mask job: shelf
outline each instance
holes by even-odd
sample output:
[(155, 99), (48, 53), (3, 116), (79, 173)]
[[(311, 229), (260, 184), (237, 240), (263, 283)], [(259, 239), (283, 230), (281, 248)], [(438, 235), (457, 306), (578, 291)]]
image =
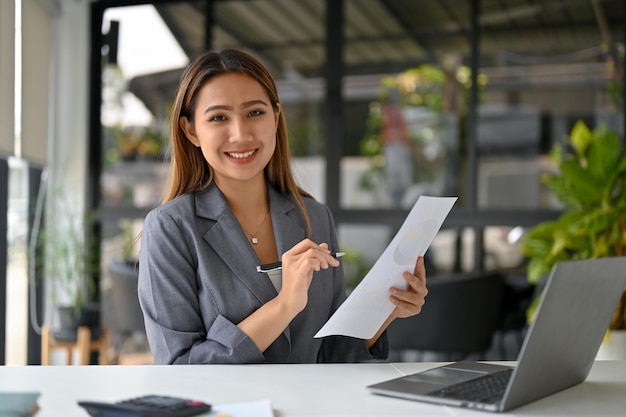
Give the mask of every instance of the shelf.
[(130, 213), (132, 217), (144, 217), (149, 208), (157, 206), (160, 202), (163, 194), (163, 188), (166, 183), (170, 166), (168, 162), (138, 160), (140, 161), (124, 161), (112, 167), (107, 167), (102, 174), (100, 183), (102, 200), (101, 211), (101, 218), (111, 217), (115, 218), (126, 217), (117, 213)]
[(131, 219), (144, 218), (149, 212), (152, 208), (144, 208), (129, 206), (119, 206), (103, 205), (100, 209), (95, 217), (101, 221), (114, 221), (122, 219)]

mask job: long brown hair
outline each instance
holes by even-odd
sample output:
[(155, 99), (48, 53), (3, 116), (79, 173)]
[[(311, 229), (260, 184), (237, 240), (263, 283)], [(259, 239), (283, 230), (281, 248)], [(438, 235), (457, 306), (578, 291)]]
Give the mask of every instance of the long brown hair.
[[(213, 179), (212, 169), (205, 159), (200, 149), (194, 146), (186, 136), (179, 124), (181, 117), (186, 117), (192, 124), (198, 95), (202, 87), (213, 77), (220, 74), (235, 73), (245, 74), (256, 80), (266, 92), (275, 112), (279, 111), (279, 99), (274, 79), (269, 72), (255, 57), (238, 50), (228, 49), (220, 51), (206, 51), (192, 61), (182, 74), (171, 113), (171, 167), (170, 176), (163, 200), (163, 204), (183, 194), (200, 190), (209, 185)], [(307, 226), (307, 235), (311, 236), (311, 222), (301, 197), (312, 197), (297, 185), (291, 170), (291, 155), (285, 118), (280, 110), (276, 138), (276, 149), (264, 171), (266, 179), (272, 187), (283, 193), (291, 193), (302, 212)]]

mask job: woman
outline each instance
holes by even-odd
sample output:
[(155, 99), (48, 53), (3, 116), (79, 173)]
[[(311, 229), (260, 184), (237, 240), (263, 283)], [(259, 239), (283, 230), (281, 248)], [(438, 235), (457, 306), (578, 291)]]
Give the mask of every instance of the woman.
[[(424, 261), (418, 260), (413, 274), (406, 272), (408, 290), (390, 288), (390, 300), (397, 306), (375, 337), (367, 341), (337, 336), (319, 339), (313, 337), (346, 297), (343, 274), (339, 261), (331, 255), (338, 247), (334, 221), (328, 208), (314, 200), (297, 186), (291, 172), (287, 130), (274, 81), (268, 71), (252, 56), (235, 49), (218, 52), (206, 52), (194, 60), (183, 73), (172, 111), (171, 130), (172, 167), (170, 180), (163, 203), (147, 215), (142, 236), (138, 291), (151, 350), (157, 364), (351, 362), (385, 358), (388, 350), (382, 333), (393, 319), (418, 314), (426, 296)], [(256, 266), (282, 260), (282, 270), (272, 276), (256, 272)]]

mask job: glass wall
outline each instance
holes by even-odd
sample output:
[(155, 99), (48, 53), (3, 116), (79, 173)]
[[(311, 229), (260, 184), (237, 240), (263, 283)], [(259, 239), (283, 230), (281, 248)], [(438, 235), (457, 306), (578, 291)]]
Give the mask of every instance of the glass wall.
[[(561, 209), (558, 200), (543, 184), (544, 175), (557, 170), (550, 153), (556, 144), (566, 146), (569, 133), (577, 120), (583, 120), (591, 129), (605, 123), (623, 135), (624, 110), (621, 100), (624, 54), (624, 5), (619, 2), (571, 2), (560, 4), (511, 4), (504, 10), (500, 1), (483, 0), (479, 19), (480, 49), (479, 71), (485, 81), (478, 103), (476, 133), (477, 160), (476, 201), (479, 210), (519, 210), (521, 220), (525, 213)], [(507, 235), (499, 247), (517, 247), (521, 228), (510, 229), (515, 223), (503, 227), (490, 227), (498, 230), (497, 236)], [(487, 230), (485, 237), (485, 264), (493, 264), (495, 253), (489, 247), (495, 248)], [(524, 266), (524, 259), (516, 256), (517, 263), (506, 262), (506, 266)], [(497, 261), (495, 267), (502, 268)]]
[[(386, 211), (390, 209), (409, 210), (421, 195), (438, 196), (459, 196), (461, 192), (461, 149), (469, 99), (469, 2), (456, 2), (460, 18), (457, 29), (449, 29), (448, 18), (437, 4), (402, 1), (383, 2), (363, 0), (345, 1), (346, 24), (344, 28), (345, 45), (344, 56), (345, 73), (344, 94), (345, 138), (341, 169), (340, 206), (348, 210)], [(365, 270), (379, 257), (398, 225), (393, 223), (384, 226), (373, 224), (341, 224), (340, 230), (350, 250), (355, 247), (361, 255), (357, 258)], [(457, 232), (452, 229), (438, 237), (427, 257), (430, 272), (455, 269)], [(367, 238), (363, 239), (364, 229), (369, 231)], [(457, 205), (466, 204), (461, 198)]]
[[(342, 188), (342, 208), (397, 208), (410, 209), (419, 195), (459, 195), (458, 173), (460, 141), (469, 92), (469, 69), (466, 65), (469, 53), (468, 20), (463, 21), (464, 31), (446, 32), (444, 19), (432, 19), (430, 14), (422, 13), (423, 4), (402, 1), (378, 2), (363, 0), (346, 1), (345, 53), (344, 57), (346, 68), (346, 126), (345, 155), (342, 168), (346, 178)], [(439, 39), (446, 35), (446, 43)]]
[(501, 9), (501, 2), (484, 0), (482, 4), (480, 48), (481, 52), (480, 69), (487, 81), (478, 109), (479, 117), (477, 134), (479, 155), (478, 203), (481, 208), (518, 208), (531, 209), (555, 207), (555, 201), (540, 184), (541, 175), (554, 169), (548, 154), (555, 144), (562, 143), (577, 120), (582, 120), (592, 128), (606, 122), (623, 133), (623, 106), (619, 111), (619, 96), (614, 95), (623, 81), (619, 77), (623, 63), (623, 3), (620, 11), (617, 2), (609, 2), (604, 6), (594, 7), (594, 2), (571, 2), (565, 7), (538, 5), (513, 7), (505, 12)]
[(216, 1), (155, 2), (151, 5), (105, 8), (102, 31), (104, 60), (102, 123), (104, 127), (102, 154), (103, 167), (99, 182), (104, 217), (109, 220), (103, 234), (116, 242), (114, 257), (123, 257), (125, 239), (140, 230), (140, 218), (160, 200), (168, 111), (182, 67), (205, 47), (244, 49), (261, 59), (275, 76), (290, 131), (295, 173), (302, 186), (333, 210), (344, 249), (354, 256), (353, 270), (364, 271), (376, 260), (420, 194), (460, 197), (428, 254), (432, 273), (475, 269), (524, 270), (524, 259), (518, 255), (519, 240), (526, 227), (557, 216), (560, 206), (542, 184), (542, 175), (555, 169), (549, 155), (554, 144), (561, 143), (579, 118), (593, 127), (603, 122), (623, 133), (624, 5), (620, 2), (521, 2), (494, 0), (454, 0), (419, 2), (408, 0), (361, 0), (292, 2), (286, 0)]
[(183, 67), (190, 61), (188, 53), (176, 39), (167, 25), (161, 12), (171, 10), (196, 16), (193, 27), (203, 31), (204, 12), (197, 10), (201, 2), (160, 3), (157, 8), (151, 4), (105, 8), (102, 20), (102, 70), (101, 74), (102, 102), (100, 117), (101, 146), (97, 149), (101, 172), (98, 177), (98, 190), (97, 207), (100, 221), (101, 255), (100, 297), (102, 302), (102, 321), (111, 327), (114, 340), (113, 360), (120, 361), (132, 354), (148, 351), (141, 323), (118, 314), (136, 305), (137, 294), (121, 294), (122, 288), (136, 288), (136, 284), (125, 284), (120, 280), (136, 280), (136, 265), (139, 249), (137, 238), (143, 226), (143, 219), (149, 210), (160, 203), (166, 181), (168, 153), (167, 140), (169, 134), (168, 111), (174, 97), (174, 91)]

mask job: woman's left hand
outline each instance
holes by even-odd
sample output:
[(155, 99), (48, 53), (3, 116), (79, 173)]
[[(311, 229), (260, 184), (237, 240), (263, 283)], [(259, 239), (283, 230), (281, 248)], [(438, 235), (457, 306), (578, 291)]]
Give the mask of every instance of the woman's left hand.
[(402, 274), (408, 285), (407, 289), (403, 290), (393, 287), (390, 290), (390, 301), (396, 306), (391, 314), (391, 318), (404, 318), (416, 315), (420, 313), (422, 308), (425, 303), (425, 298), (428, 292), (426, 285), (426, 273), (423, 256), (419, 256), (417, 260), (413, 274), (407, 271)]
[(389, 290), (390, 294), (389, 299), (395, 305), (394, 309), (375, 335), (371, 338), (366, 340), (366, 345), (368, 349), (372, 347), (392, 321), (398, 318), (404, 318), (416, 315), (420, 313), (423, 305), (425, 304), (425, 298), (428, 292), (426, 285), (426, 274), (423, 257), (421, 256), (417, 259), (413, 274), (407, 271), (402, 274), (408, 285), (407, 289), (403, 290), (393, 287)]

